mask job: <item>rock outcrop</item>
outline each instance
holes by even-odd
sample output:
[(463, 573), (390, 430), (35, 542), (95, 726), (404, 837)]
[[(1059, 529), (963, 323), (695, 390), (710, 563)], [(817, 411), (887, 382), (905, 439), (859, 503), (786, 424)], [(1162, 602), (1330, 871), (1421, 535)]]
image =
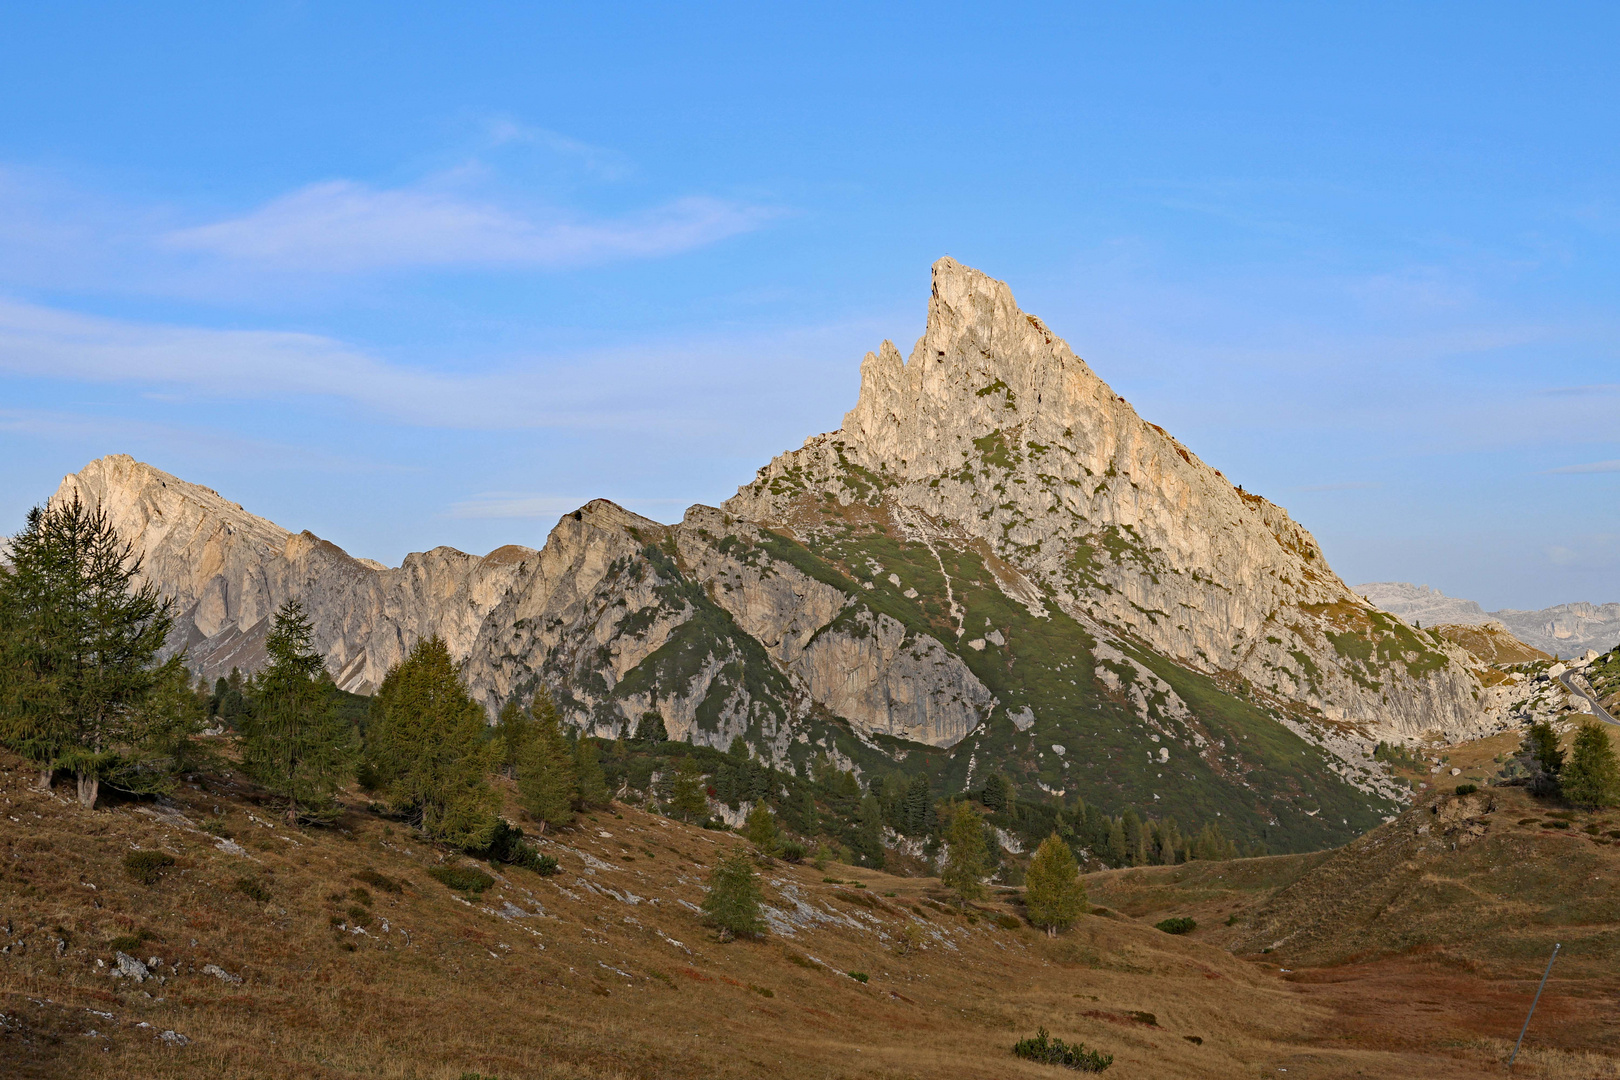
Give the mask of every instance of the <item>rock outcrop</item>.
[(1279, 702), (1298, 702), (1328, 721), (1399, 738), (1433, 730), (1456, 735), (1480, 730), (1485, 722), (1466, 654), (1389, 617), (1346, 587), (1327, 565), (1315, 540), (1278, 506), (1234, 486), (1161, 428), (1145, 421), (1037, 318), (1019, 310), (1007, 285), (945, 258), (935, 264), (926, 331), (906, 361), (889, 341), (863, 360), (860, 399), (840, 428), (772, 461), (724, 507), (733, 514), (812, 538), (824, 527), (818, 510), (827, 500), (882, 509), (892, 520), (891, 532), (940, 542), (977, 544), (1016, 571), (1020, 600), (1034, 611), (1050, 604), (1078, 619), (1114, 629), (1193, 669), (1241, 680)]

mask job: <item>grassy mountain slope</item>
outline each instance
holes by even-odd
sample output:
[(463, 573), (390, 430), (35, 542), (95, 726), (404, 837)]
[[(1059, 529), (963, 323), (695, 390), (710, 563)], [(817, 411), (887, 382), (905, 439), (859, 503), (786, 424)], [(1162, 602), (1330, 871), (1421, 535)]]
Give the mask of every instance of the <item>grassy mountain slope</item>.
[[(1005, 770), (1025, 799), (1083, 800), (1115, 814), (1130, 806), (1151, 817), (1175, 817), (1183, 827), (1216, 822), (1243, 844), (1263, 843), (1273, 850), (1306, 850), (1346, 842), (1397, 810), (1396, 804), (1350, 785), (1339, 775), (1325, 752), (1280, 723), (1267, 703), (1247, 699), (1140, 646), (1122, 643), (1099, 661), (1096, 636), (1060, 610), (1037, 617), (996, 582), (1015, 572), (972, 543), (911, 541), (878, 514), (823, 511), (830, 526), (799, 530), (805, 542), (772, 532), (762, 542), (770, 555), (849, 592), (852, 604), (843, 619), (861, 606), (888, 615), (918, 634), (929, 634), (959, 656), (1001, 702), (986, 723), (955, 747), (919, 756), (944, 790), (963, 790), (982, 783), (993, 769)], [(1115, 685), (1105, 684), (1098, 670), (1112, 672)]]
[[(709, 866), (737, 837), (693, 829), (622, 806), (597, 813), (542, 843), (562, 864), (557, 876), (472, 865), (353, 805), (334, 829), (290, 831), (268, 819), (254, 790), (227, 776), (192, 776), (169, 803), (121, 803), (93, 813), (24, 786), (32, 771), (0, 757), (0, 930), (0, 1058), (8, 1077), (297, 1078), (618, 1078), (1052, 1076), (1050, 1068), (1013, 1059), (1010, 1044), (1040, 1025), (1116, 1056), (1108, 1076), (1170, 1078), (1266, 1074), (1474, 1076), (1501, 1051), (1496, 1043), (1446, 1048), (1442, 1031), (1394, 1048), (1372, 1035), (1348, 1033), (1319, 994), (1203, 943), (1170, 937), (1125, 917), (1091, 915), (1057, 941), (1018, 925), (1009, 893), (963, 916), (940, 904), (935, 880), (895, 878), (834, 864), (827, 873), (779, 864), (763, 868), (773, 931), (760, 941), (719, 945), (694, 912)], [(481, 894), (456, 893), (429, 874), (444, 866), (487, 870), (493, 880)], [(133, 851), (161, 852), (176, 860), (149, 885), (133, 880), (123, 865)], [(110, 976), (116, 949), (151, 965), (146, 980)], [(1540, 1050), (1543, 1075), (1576, 1076)], [(895, 949), (906, 926), (920, 948)]]

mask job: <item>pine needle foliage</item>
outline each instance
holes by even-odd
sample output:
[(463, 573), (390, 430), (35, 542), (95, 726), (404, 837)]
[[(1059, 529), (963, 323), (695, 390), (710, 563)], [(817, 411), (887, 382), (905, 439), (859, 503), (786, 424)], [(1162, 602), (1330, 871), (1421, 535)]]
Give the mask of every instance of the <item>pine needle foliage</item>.
[[(138, 783), (153, 733), (140, 715), (159, 679), (154, 661), (172, 625), (171, 609), (150, 582), (136, 587), (142, 561), (120, 537), (102, 508), (87, 509), (76, 495), (70, 503), (30, 510), (24, 530), (11, 539), (11, 565), (0, 570), (0, 740), (36, 765), (46, 787), (55, 768), (65, 768), (76, 773), (80, 803), (93, 808), (102, 780), (121, 771)], [(162, 768), (143, 770), (161, 777)]]
[(436, 636), (420, 640), (406, 659), (390, 670), (372, 701), (365, 746), (367, 766), (394, 810), (419, 826), (430, 837), (470, 849), (486, 847), (496, 828), (499, 797), (486, 779), (495, 766), (501, 743), (487, 737), (484, 709), (467, 694), (443, 641)]
[(537, 693), (530, 710), (532, 718), (527, 737), (517, 760), (517, 777), (520, 799), (525, 810), (544, 832), (549, 827), (565, 826), (573, 821), (575, 810), (576, 784), (575, 760), (562, 731), (559, 716), (550, 695), (542, 689)]
[(1568, 762), (1561, 771), (1560, 783), (1565, 800), (1578, 808), (1590, 811), (1620, 805), (1620, 764), (1607, 733), (1598, 722), (1588, 721), (1581, 724), (1576, 734)]
[(1071, 849), (1061, 837), (1054, 833), (1042, 843), (1033, 856), (1025, 877), (1025, 896), (1030, 922), (1054, 938), (1060, 931), (1068, 929), (1086, 907), (1085, 889), (1078, 876), (1078, 866)]
[(718, 862), (711, 873), (708, 891), (701, 905), (702, 909), (719, 929), (722, 942), (736, 937), (755, 937), (764, 933), (765, 927), (760, 910), (762, 897), (752, 860), (746, 852), (737, 849)]
[(334, 794), (353, 777), (360, 746), (353, 726), (336, 712), (331, 681), (320, 654), (313, 648), (313, 629), (299, 601), (288, 600), (278, 609), (265, 645), (271, 662), (252, 679), (251, 708), (241, 728), (244, 769), (286, 804), (284, 814), (288, 823), (332, 821), (339, 814)]
[(984, 895), (983, 877), (988, 873), (989, 848), (986, 841), (983, 817), (971, 803), (963, 802), (954, 807), (946, 837), (948, 848), (947, 859), (940, 875), (942, 885), (956, 893), (961, 904), (978, 899)]

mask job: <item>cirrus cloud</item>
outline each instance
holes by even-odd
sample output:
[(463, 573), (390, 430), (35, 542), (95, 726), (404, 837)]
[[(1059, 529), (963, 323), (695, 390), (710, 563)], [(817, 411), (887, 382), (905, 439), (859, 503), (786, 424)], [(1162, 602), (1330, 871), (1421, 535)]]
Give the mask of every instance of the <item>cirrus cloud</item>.
[(702, 196), (680, 198), (651, 209), (618, 218), (595, 218), (553, 210), (527, 212), (429, 185), (384, 190), (348, 179), (309, 184), (240, 217), (167, 232), (161, 242), (171, 249), (215, 255), (280, 269), (323, 272), (458, 266), (517, 266), (558, 267), (675, 254), (756, 229), (776, 214), (771, 209)]

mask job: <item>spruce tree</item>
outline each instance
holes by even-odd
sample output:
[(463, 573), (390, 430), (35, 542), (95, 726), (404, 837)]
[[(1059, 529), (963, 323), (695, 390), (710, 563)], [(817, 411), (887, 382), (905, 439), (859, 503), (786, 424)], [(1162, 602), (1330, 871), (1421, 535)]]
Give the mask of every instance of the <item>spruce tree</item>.
[(243, 768), (285, 804), (284, 816), (291, 825), (304, 821), (330, 821), (338, 815), (334, 793), (352, 777), (359, 752), (355, 731), (336, 711), (332, 683), (321, 656), (313, 648), (313, 630), (299, 601), (288, 599), (277, 610), (265, 645), (270, 663), (251, 680), (252, 707), (242, 727)]
[(744, 832), (749, 841), (764, 855), (773, 856), (777, 854), (780, 846), (780, 835), (775, 816), (766, 803), (762, 800), (753, 805), (745, 819)]
[(582, 733), (576, 741), (574, 758), (576, 785), (576, 805), (580, 811), (608, 805), (612, 799), (601, 764), (596, 739)]
[(962, 906), (982, 896), (984, 891), (982, 879), (987, 872), (988, 854), (983, 818), (970, 802), (963, 802), (954, 806), (946, 835), (948, 850), (946, 862), (940, 876), (942, 884), (956, 893)]
[(1590, 811), (1620, 805), (1620, 764), (1607, 732), (1601, 724), (1586, 720), (1578, 729), (1568, 762), (1563, 766), (1560, 779), (1563, 795), (1568, 802), (1579, 808)]
[(1006, 808), (1009, 797), (1009, 785), (1005, 776), (999, 772), (994, 772), (987, 780), (981, 795), (981, 801), (988, 811), (998, 812)]
[(121, 540), (103, 509), (87, 509), (76, 495), (71, 503), (29, 511), (25, 529), (11, 540), (11, 567), (0, 567), (0, 741), (34, 764), (42, 787), (48, 791), (55, 768), (66, 768), (76, 773), (79, 802), (93, 808), (102, 779), (145, 751), (136, 717), (159, 679), (153, 663), (172, 625), (170, 606), (150, 583), (135, 585), (142, 564), (130, 544)]
[(852, 847), (858, 863), (863, 866), (880, 869), (885, 865), (886, 857), (883, 841), (883, 823), (881, 806), (876, 796), (868, 794), (860, 801)]
[(1078, 877), (1078, 867), (1071, 848), (1055, 833), (1042, 842), (1032, 859), (1025, 878), (1025, 895), (1030, 921), (1054, 938), (1060, 930), (1067, 929), (1085, 908), (1086, 900), (1084, 887)]
[(924, 835), (928, 830), (928, 819), (932, 801), (930, 786), (926, 776), (919, 774), (911, 780), (904, 797), (902, 817), (904, 823), (900, 831), (912, 837)]
[(372, 701), (365, 742), (366, 764), (396, 811), (405, 815), (431, 837), (471, 850), (487, 847), (496, 830), (499, 795), (489, 785), (488, 775), (494, 770), (499, 743), (488, 738), (484, 709), (467, 694), (444, 642), (435, 636), (418, 641), (407, 658), (388, 672)]
[(539, 824), (542, 833), (550, 826), (562, 826), (573, 822), (577, 782), (574, 758), (562, 731), (560, 719), (550, 696), (542, 689), (531, 704), (532, 722), (516, 763), (517, 784), (524, 810)]
[(759, 936), (766, 929), (760, 912), (761, 892), (751, 859), (744, 851), (736, 850), (718, 862), (711, 873), (708, 891), (701, 905), (702, 909), (719, 929), (721, 941), (728, 941), (737, 936)]

